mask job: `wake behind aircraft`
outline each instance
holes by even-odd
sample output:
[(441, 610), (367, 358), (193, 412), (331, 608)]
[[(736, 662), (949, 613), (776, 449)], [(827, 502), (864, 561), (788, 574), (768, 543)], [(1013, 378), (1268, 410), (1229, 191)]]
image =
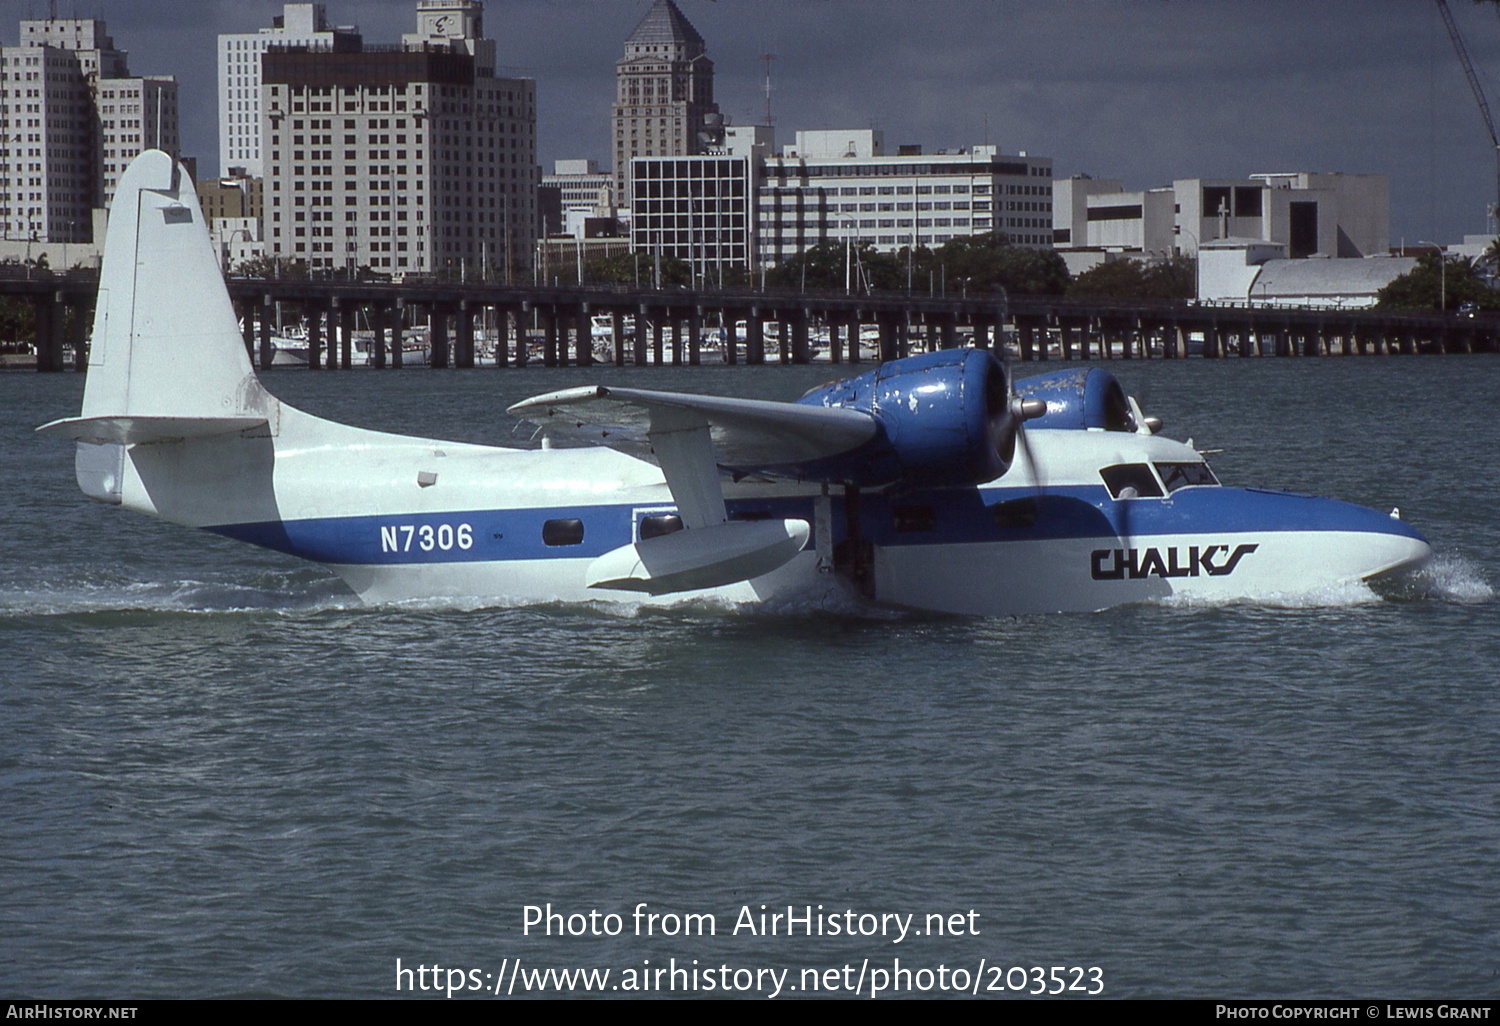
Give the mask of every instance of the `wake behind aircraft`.
[(785, 403), (589, 385), (538, 396), (510, 408), (527, 419), (649, 444), (655, 462), (605, 447), (517, 449), (407, 437), (339, 424), (293, 409), (267, 392), (253, 372), (189, 177), (166, 153), (148, 150), (119, 181), (107, 236), (82, 414), (38, 429), (77, 440), (76, 479), (89, 497), (324, 564), (369, 602), (451, 598), (507, 604), (578, 601), (763, 603), (839, 591), (861, 601), (902, 608), (979, 615), (1091, 610), (1176, 596), (1221, 600), (1310, 591), (1410, 570), (1431, 555), (1427, 542), (1397, 516), (1294, 493), (1222, 487), (1194, 447), (1161, 437), (1111, 375), (1099, 369), (1069, 369), (1013, 383), (1007, 364), (984, 349), (954, 349), (898, 360)]

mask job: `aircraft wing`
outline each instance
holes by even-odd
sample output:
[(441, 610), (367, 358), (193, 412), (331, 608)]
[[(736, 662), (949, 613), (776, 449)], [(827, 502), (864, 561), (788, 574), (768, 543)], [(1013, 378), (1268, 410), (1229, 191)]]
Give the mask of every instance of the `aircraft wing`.
[(877, 433), (877, 422), (870, 414), (852, 409), (739, 398), (698, 395), (605, 386), (583, 386), (532, 397), (508, 408), (510, 413), (540, 422), (547, 417), (557, 417), (572, 424), (609, 424), (639, 430), (643, 425), (647, 434), (698, 427), (709, 427), (723, 465), (772, 466), (808, 462), (844, 453), (869, 441)]
[(703, 528), (723, 523), (727, 520), (718, 466), (722, 464), (771, 465), (808, 461), (842, 453), (861, 446), (879, 430), (873, 416), (855, 410), (766, 401), (597, 386), (586, 386), (540, 395), (511, 406), (508, 412), (537, 421), (556, 416), (574, 424), (646, 422), (646, 433), (686, 526)]
[(720, 463), (781, 464), (820, 459), (858, 448), (876, 435), (879, 426), (869, 414), (849, 409), (588, 385), (533, 397), (510, 407), (508, 412), (539, 422), (555, 417), (575, 425), (604, 423), (639, 430), (642, 421), (686, 530), (625, 545), (596, 559), (587, 570), (588, 587), (664, 594), (716, 586), (754, 578), (780, 567), (802, 550), (810, 537), (810, 526), (803, 520), (749, 522), (728, 520), (719, 468)]

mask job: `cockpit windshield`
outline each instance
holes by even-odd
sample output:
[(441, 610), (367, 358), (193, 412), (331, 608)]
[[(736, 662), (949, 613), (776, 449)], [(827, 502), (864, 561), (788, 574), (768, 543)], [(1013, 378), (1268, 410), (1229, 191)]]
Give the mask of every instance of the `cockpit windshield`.
[(1183, 487), (1192, 486), (1218, 486), (1219, 482), (1207, 464), (1202, 462), (1174, 463), (1159, 463), (1155, 466), (1169, 494)]
[(1136, 464), (1122, 464), (1101, 468), (1100, 474), (1113, 499), (1159, 498), (1164, 494), (1148, 464), (1138, 463)]

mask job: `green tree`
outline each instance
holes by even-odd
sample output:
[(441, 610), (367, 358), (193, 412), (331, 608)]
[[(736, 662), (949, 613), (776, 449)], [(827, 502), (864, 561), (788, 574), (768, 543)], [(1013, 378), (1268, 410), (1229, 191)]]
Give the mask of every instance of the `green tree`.
[(1070, 278), (1062, 257), (1053, 251), (1012, 245), (1002, 232), (987, 235), (959, 237), (951, 240), (933, 253), (934, 266), (943, 276), (949, 290), (965, 285), (968, 292), (987, 292), (1002, 288), (1009, 292), (1042, 295), (1059, 295), (1065, 291)]
[(1377, 293), (1377, 307), (1385, 309), (1436, 310), (1441, 308), (1452, 311), (1469, 302), (1481, 310), (1500, 310), (1500, 294), (1488, 286), (1477, 271), (1474, 261), (1460, 257), (1440, 258), (1438, 254), (1428, 253), (1419, 257), (1413, 270), (1394, 279)]
[(1110, 260), (1079, 274), (1067, 287), (1070, 295), (1122, 298), (1187, 299), (1196, 295), (1195, 265), (1191, 257), (1175, 256), (1168, 260), (1146, 264), (1129, 258)]
[(1195, 258), (1178, 254), (1166, 260), (1151, 263), (1146, 270), (1148, 297), (1155, 298), (1193, 299), (1197, 294), (1197, 264)]
[[(625, 252), (588, 261), (584, 266), (584, 280), (591, 283), (652, 286), (655, 281), (657, 263), (654, 255), (646, 250), (633, 253)], [(662, 285), (690, 285), (692, 276), (690, 267), (685, 261), (670, 257), (663, 257), (659, 260)], [(555, 276), (562, 282), (573, 283), (576, 277), (576, 264), (555, 269)]]
[(1068, 294), (1073, 295), (1119, 298), (1133, 298), (1142, 296), (1145, 289), (1143, 268), (1139, 262), (1129, 259), (1107, 260), (1077, 275), (1069, 285)]
[(894, 278), (897, 263), (890, 255), (878, 253), (870, 243), (864, 242), (849, 246), (839, 241), (827, 241), (816, 245), (766, 271), (766, 284), (771, 287), (824, 290), (843, 289), (847, 280), (854, 291), (863, 291), (863, 282), (869, 282), (871, 289), (885, 289), (903, 287)]
[(28, 300), (16, 297), (0, 297), (0, 342), (8, 342), (33, 341), (35, 334), (35, 314), (33, 304)]
[(1050, 251), (1011, 245), (1003, 234), (955, 238), (935, 251), (926, 246), (906, 247), (894, 253), (880, 253), (867, 241), (847, 250), (844, 242), (832, 241), (820, 243), (768, 270), (765, 280), (770, 287), (842, 290), (847, 279), (857, 291), (866, 285), (875, 291), (902, 291), (910, 284), (913, 290), (921, 293), (940, 286), (949, 292), (985, 293), (1000, 289), (1025, 294), (1061, 294), (1066, 288), (1069, 276), (1061, 257)]

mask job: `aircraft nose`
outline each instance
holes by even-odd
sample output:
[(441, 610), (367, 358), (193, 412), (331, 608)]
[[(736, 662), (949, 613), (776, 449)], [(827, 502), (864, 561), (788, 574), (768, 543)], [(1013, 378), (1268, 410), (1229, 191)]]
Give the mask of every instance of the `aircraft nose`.
[(1426, 540), (1413, 532), (1409, 534), (1390, 534), (1384, 536), (1376, 554), (1380, 565), (1365, 576), (1366, 580), (1397, 575), (1419, 568), (1431, 559), (1434, 551)]

